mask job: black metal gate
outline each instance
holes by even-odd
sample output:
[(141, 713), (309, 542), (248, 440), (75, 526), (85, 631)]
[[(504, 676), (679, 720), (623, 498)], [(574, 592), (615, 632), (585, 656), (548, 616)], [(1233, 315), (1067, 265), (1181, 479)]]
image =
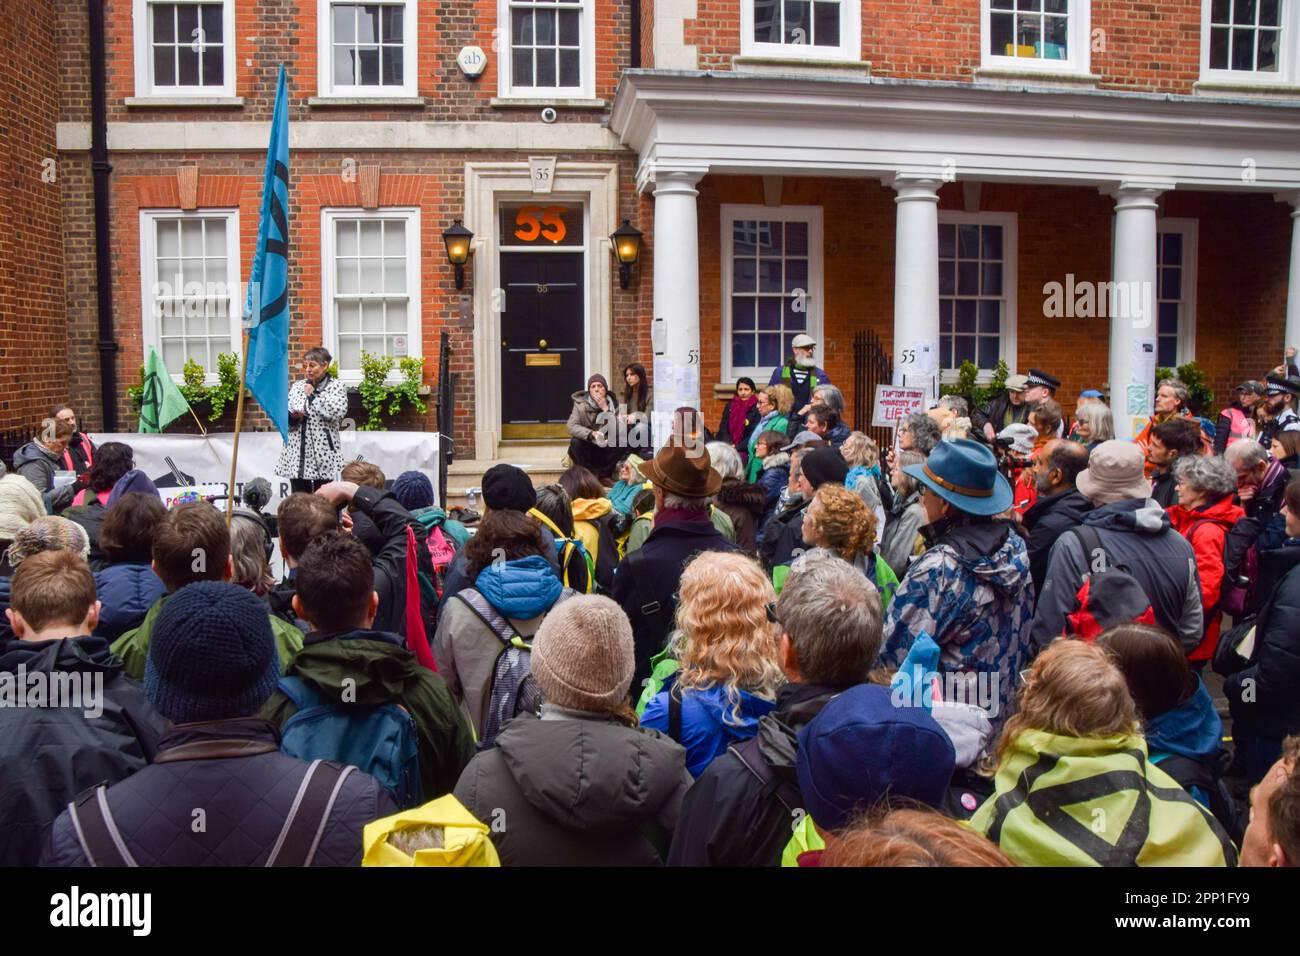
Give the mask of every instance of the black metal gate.
[(36, 429), (29, 427), (27, 428), (16, 428), (0, 431), (0, 458), (3, 462), (5, 471), (11, 470), (13, 457), (20, 447), (32, 439)]
[(854, 428), (871, 436), (884, 452), (892, 445), (893, 437), (891, 428), (869, 428), (873, 415), (875, 391), (878, 385), (892, 383), (892, 358), (876, 331), (868, 329), (855, 332), (853, 342), (854, 381), (853, 390), (854, 416)]

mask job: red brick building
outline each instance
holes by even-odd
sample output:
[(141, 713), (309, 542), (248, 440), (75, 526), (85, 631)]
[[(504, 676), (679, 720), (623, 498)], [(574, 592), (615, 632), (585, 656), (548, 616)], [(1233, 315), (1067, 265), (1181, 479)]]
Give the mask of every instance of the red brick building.
[(70, 170), (59, 166), (56, 138), (60, 88), (57, 23), (51, 3), (17, 4), (0, 19), (0, 34), (11, 53), (0, 73), (0, 100), (3, 104), (0, 137), (0, 166), (4, 184), (0, 189), (0, 430), (26, 429), (52, 410), (51, 406), (63, 400), (68, 380), (68, 362), (71, 348), (64, 295), (77, 293), (69, 286), (65, 293), (63, 195)]
[[(285, 63), (291, 86), (291, 313), (296, 347), (324, 343), (355, 382), (361, 350), (425, 358), (425, 382), (434, 384), (439, 332), (449, 330), (458, 385), (455, 437), (480, 462), (504, 456), (515, 442), (559, 437), (571, 393), (595, 370), (616, 381), (629, 361), (651, 367), (658, 411), (702, 403), (712, 424), (739, 374), (767, 378), (800, 330), (819, 339), (818, 362), (850, 393), (853, 333), (873, 329), (893, 353), (894, 368), (951, 377), (961, 360), (1056, 372), (1068, 405), (1081, 388), (1108, 386), (1120, 419), (1150, 402), (1143, 362), (1200, 363), (1218, 393), (1279, 363), (1285, 342), (1300, 343), (1300, 4), (1186, 0), (1158, 5), (1080, 0), (945, 0), (924, 6), (880, 0), (105, 0), (107, 146), (111, 172), (112, 308), (118, 381), (133, 383), (147, 346), (158, 346), (173, 373), (190, 357), (215, 372), (217, 354), (237, 349), (239, 294), (255, 245), (261, 174), (277, 69)], [(64, 240), (31, 260), (66, 276), (65, 299), (47, 304), (56, 335), (17, 333), (33, 359), (66, 344), (73, 370), (65, 384), (94, 428), (99, 422), (89, 149), (91, 105), (86, 4), (52, 0), (43, 35), (58, 45), (48, 109), (58, 100), (59, 197), (40, 223)], [(607, 239), (624, 218), (644, 232), (643, 252), (624, 290)], [(457, 289), (440, 235), (458, 218), (476, 235), (463, 289)], [(194, 303), (199, 307), (179, 317), (166, 308), (170, 296)], [(120, 388), (117, 413), (129, 428), (133, 412)]]

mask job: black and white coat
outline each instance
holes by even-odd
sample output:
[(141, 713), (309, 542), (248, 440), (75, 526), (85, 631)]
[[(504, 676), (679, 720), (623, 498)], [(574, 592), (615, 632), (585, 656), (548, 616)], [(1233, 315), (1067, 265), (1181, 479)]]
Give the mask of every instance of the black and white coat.
[(306, 417), (296, 422), (291, 422), (287, 442), (279, 457), (275, 471), (280, 477), (317, 480), (335, 480), (344, 464), (340, 448), (339, 426), (347, 411), (347, 387), (335, 378), (326, 376), (309, 396), (305, 390), (306, 381), (295, 382), (289, 390), (288, 405), (290, 413), (303, 413)]

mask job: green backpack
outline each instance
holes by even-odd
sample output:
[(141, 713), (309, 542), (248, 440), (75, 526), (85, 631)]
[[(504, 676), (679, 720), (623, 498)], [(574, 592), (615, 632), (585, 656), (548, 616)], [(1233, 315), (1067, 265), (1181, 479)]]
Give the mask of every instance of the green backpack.
[[(881, 595), (883, 610), (887, 611), (891, 605), (899, 580), (888, 564), (879, 555), (875, 555), (874, 581)], [(782, 591), (791, 569), (791, 565), (777, 565), (772, 570), (772, 580), (775, 591), (779, 595)]]
[(651, 676), (644, 682), (643, 690), (635, 709), (637, 716), (641, 717), (649, 703), (661, 692), (669, 681), (680, 670), (671, 640), (663, 649), (651, 658)]

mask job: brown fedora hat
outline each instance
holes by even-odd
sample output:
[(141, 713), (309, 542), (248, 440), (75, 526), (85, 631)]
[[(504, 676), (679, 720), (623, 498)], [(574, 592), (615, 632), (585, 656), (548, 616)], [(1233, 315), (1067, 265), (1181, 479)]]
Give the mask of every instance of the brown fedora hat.
[(651, 482), (669, 492), (690, 497), (704, 497), (716, 494), (722, 485), (722, 476), (711, 468), (710, 456), (701, 442), (693, 452), (692, 447), (671, 443), (659, 451), (652, 461), (643, 462), (639, 467), (640, 473)]

